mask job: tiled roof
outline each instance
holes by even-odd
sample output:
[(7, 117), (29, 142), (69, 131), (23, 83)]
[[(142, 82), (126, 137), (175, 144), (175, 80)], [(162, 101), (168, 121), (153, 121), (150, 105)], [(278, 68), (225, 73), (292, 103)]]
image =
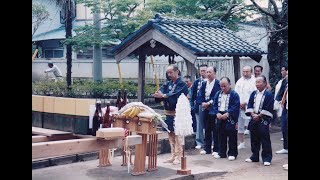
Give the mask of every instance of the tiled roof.
[(138, 30), (129, 36), (120, 44), (112, 50), (116, 52), (126, 46), (125, 45), (151, 28), (153, 28), (164, 34), (172, 40), (191, 50), (195, 52), (194, 54), (198, 56), (232, 56), (236, 55), (243, 56), (259, 56), (265, 53), (258, 48), (248, 43), (240, 38), (241, 37), (236, 36), (234, 32), (228, 29), (224, 26), (223, 22), (219, 21), (198, 20), (192, 19), (182, 19), (161, 17), (160, 15), (156, 15), (154, 19), (150, 19), (147, 24), (143, 26)]

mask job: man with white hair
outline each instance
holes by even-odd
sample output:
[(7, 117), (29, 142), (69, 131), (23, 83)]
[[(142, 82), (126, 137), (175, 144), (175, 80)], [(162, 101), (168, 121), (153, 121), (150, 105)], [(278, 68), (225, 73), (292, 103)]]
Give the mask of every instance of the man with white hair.
[(244, 135), (245, 130), (248, 125), (250, 118), (251, 117), (246, 116), (245, 113), (246, 107), (251, 93), (256, 90), (255, 81), (255, 77), (252, 76), (252, 70), (251, 66), (244, 66), (243, 69), (242, 74), (243, 76), (237, 81), (235, 86), (235, 90), (238, 94), (240, 98), (240, 113), (238, 121), (238, 139), (240, 142), (238, 149), (240, 149), (245, 148)]

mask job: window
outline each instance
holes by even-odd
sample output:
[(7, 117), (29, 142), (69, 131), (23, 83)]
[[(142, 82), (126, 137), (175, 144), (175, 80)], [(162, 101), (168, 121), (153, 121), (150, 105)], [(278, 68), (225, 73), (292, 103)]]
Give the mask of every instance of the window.
[(62, 49), (45, 49), (44, 52), (44, 58), (63, 58), (64, 54), (64, 50)]

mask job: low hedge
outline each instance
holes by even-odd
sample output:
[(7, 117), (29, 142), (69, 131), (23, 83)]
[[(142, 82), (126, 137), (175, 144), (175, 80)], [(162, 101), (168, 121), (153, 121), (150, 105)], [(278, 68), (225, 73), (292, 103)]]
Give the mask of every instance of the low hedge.
[[(62, 97), (86, 98), (106, 98), (104, 99), (113, 98), (117, 97), (118, 90), (120, 87), (119, 81), (113, 80), (105, 80), (100, 83), (95, 83), (91, 80), (75, 80), (72, 85), (72, 89), (68, 91), (66, 82), (62, 82), (42, 81), (32, 82), (32, 94), (39, 95)], [(133, 99), (137, 98), (138, 86), (137, 82), (131, 81), (124, 81), (124, 88), (127, 89), (127, 94), (128, 98)], [(156, 86), (153, 84), (145, 84), (145, 97), (152, 97), (152, 94), (156, 91)]]

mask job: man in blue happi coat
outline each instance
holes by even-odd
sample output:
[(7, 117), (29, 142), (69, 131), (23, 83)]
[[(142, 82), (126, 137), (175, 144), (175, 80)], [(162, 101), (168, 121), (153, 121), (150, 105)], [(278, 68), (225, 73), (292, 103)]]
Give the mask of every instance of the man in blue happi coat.
[(165, 122), (168, 126), (169, 131), (168, 133), (171, 149), (171, 157), (167, 160), (164, 162), (168, 163), (179, 164), (182, 154), (182, 146), (179, 137), (175, 135), (174, 130), (174, 122), (175, 112), (177, 101), (179, 97), (183, 92), (186, 97), (188, 93), (188, 89), (185, 82), (179, 76), (179, 71), (177, 66), (172, 64), (167, 67), (167, 71), (166, 72), (170, 80), (165, 83), (165, 84), (161, 86), (160, 90), (156, 91), (154, 97), (158, 99), (159, 100), (163, 101), (164, 105), (164, 113), (166, 116)]
[[(236, 91), (231, 89), (231, 82), (228, 77), (224, 77), (220, 79), (220, 84), (221, 90), (216, 93), (214, 97), (214, 104), (210, 110), (209, 114), (213, 115), (216, 121), (217, 128), (218, 132), (219, 146), (219, 150), (218, 154), (214, 155), (215, 158), (226, 158), (228, 153), (228, 158), (230, 161), (235, 160), (238, 154), (237, 143), (237, 129), (236, 125), (238, 121), (239, 114), (240, 108), (240, 98)], [(228, 142), (229, 149), (227, 154), (227, 138)]]
[(199, 99), (196, 103), (201, 104), (201, 109), (199, 110), (203, 112), (204, 121), (205, 135), (205, 145), (204, 150), (200, 151), (200, 154), (211, 154), (212, 152), (211, 145), (212, 147), (212, 140), (214, 141), (213, 148), (213, 155), (218, 153), (219, 150), (217, 133), (216, 129), (216, 125), (214, 120), (212, 116), (209, 113), (210, 107), (212, 106), (213, 102), (213, 98), (217, 92), (221, 90), (219, 82), (219, 80), (215, 78), (216, 76), (216, 68), (214, 67), (208, 67), (206, 71), (207, 77), (207, 81), (203, 82), (200, 90), (199, 91)]
[(247, 162), (259, 162), (259, 155), (260, 147), (262, 144), (262, 153), (261, 153), (263, 164), (268, 167), (271, 163), (272, 157), (272, 151), (270, 138), (269, 127), (270, 121), (272, 120), (273, 116), (272, 112), (274, 103), (274, 98), (272, 93), (266, 89), (267, 83), (266, 76), (261, 75), (256, 78), (256, 86), (257, 90), (252, 92), (250, 96), (249, 101), (247, 106), (246, 115), (251, 117), (248, 127), (250, 131), (251, 135), (250, 137), (251, 141), (251, 149), (252, 153), (251, 157), (245, 160)]

